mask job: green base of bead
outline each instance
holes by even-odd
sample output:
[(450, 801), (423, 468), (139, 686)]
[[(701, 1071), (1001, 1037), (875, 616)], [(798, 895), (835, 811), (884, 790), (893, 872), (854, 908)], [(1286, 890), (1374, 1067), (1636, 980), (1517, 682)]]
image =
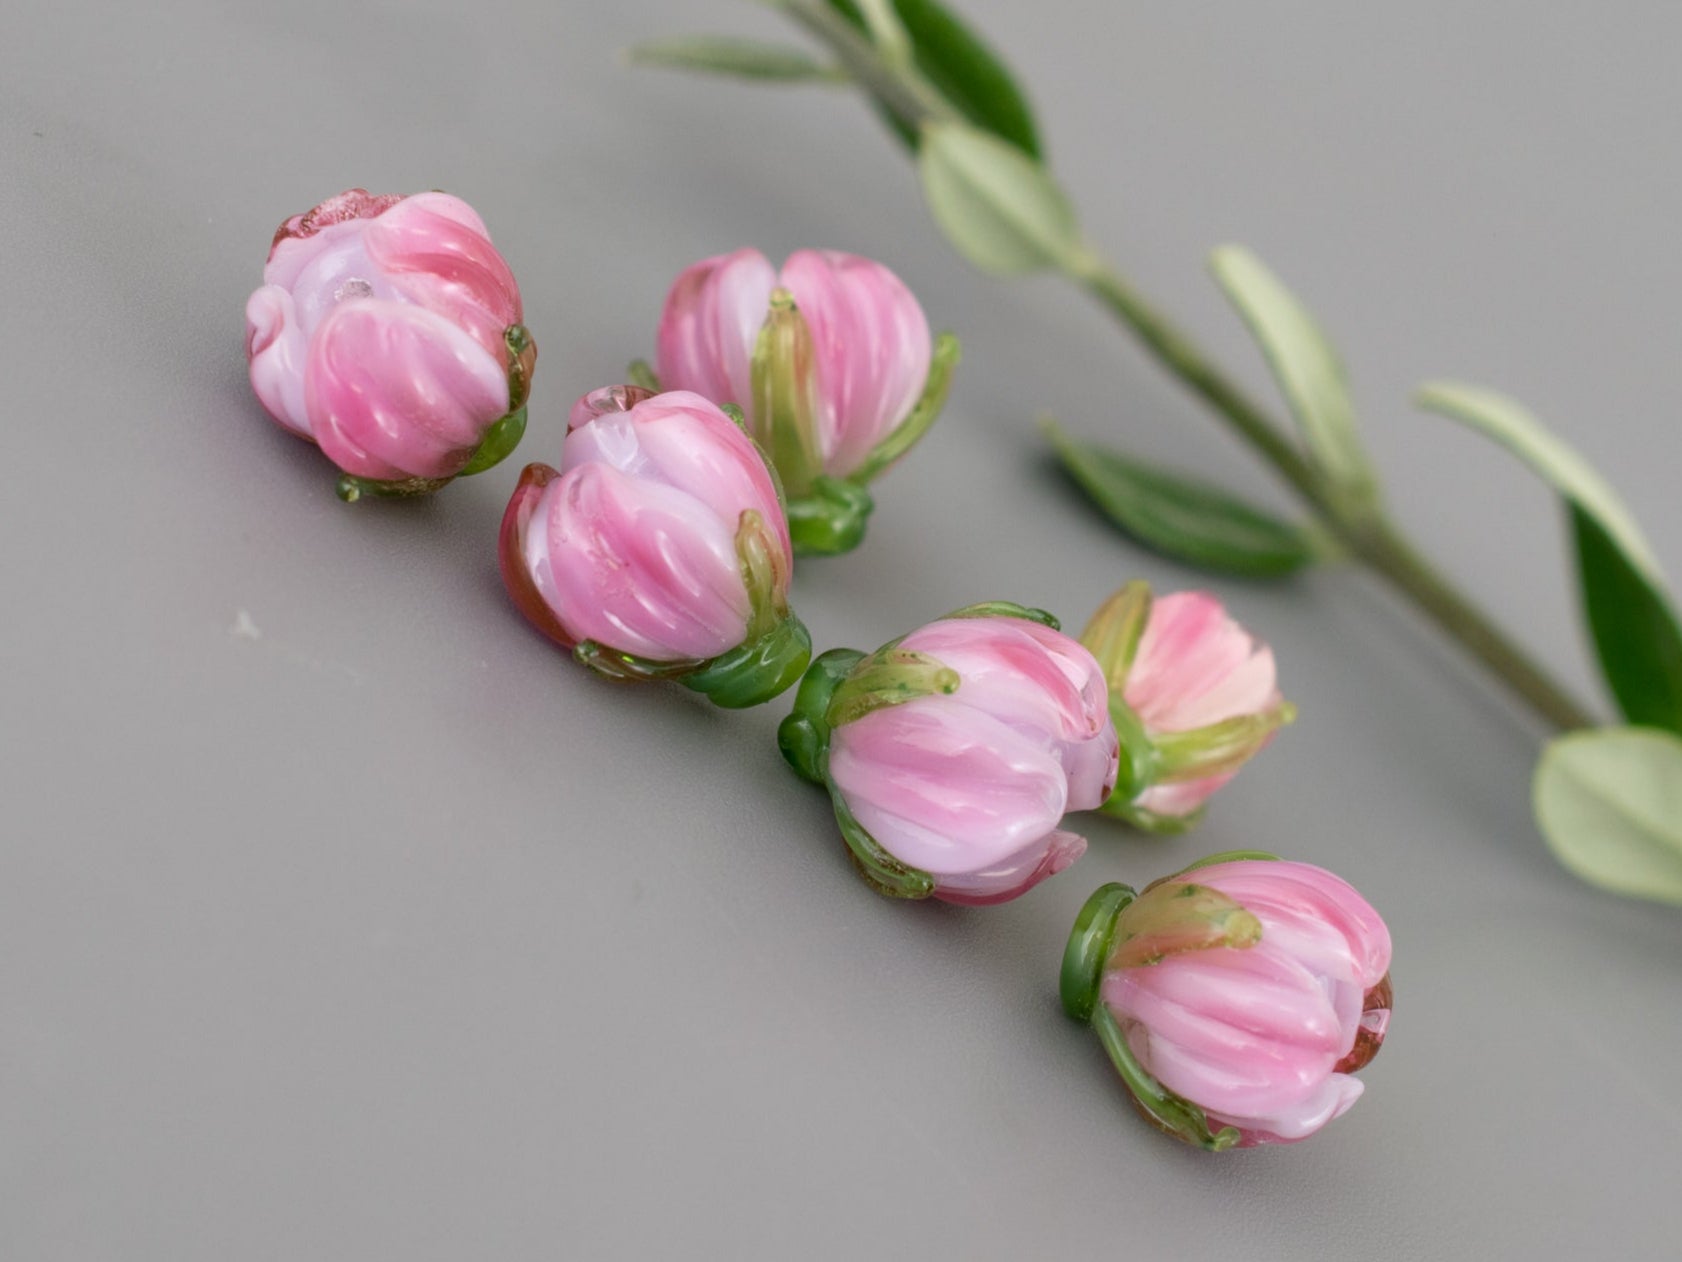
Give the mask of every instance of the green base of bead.
[(869, 493), (861, 486), (847, 480), (824, 476), (817, 478), (807, 494), (789, 497), (786, 507), (791, 543), (797, 556), (839, 555), (851, 551), (862, 542), (874, 503)]

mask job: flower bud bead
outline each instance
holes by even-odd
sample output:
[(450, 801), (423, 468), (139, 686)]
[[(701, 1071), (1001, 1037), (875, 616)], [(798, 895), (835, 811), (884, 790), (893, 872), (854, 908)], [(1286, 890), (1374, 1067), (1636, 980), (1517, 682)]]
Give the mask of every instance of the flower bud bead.
[(1092, 809), (1108, 796), (1116, 770), (1117, 742), (1107, 714), (1102, 676), (1091, 656), (1041, 612), (1001, 603), (959, 611), (869, 655), (836, 649), (815, 660), (778, 735), (785, 757), (802, 775), (828, 787), (845, 841), (863, 876), (882, 893), (980, 905), (1008, 901), (1075, 861), (1085, 849), (1085, 839), (1058, 826), (1066, 811)]
[(261, 404), (282, 427), (317, 444), (342, 472), (339, 495), (413, 495), (436, 489), (456, 476), (488, 469), (513, 449), (521, 436), (536, 348), (523, 324), (519, 288), (476, 212), (448, 194), (374, 195), (354, 188), (284, 222), (275, 235), (261, 285), (246, 304), (249, 377)]
[(1208, 799), (1295, 717), (1295, 709), (1280, 696), (1273, 653), (1226, 613), (1219, 600), (1204, 592), (1185, 592), (1153, 597), (1147, 584), (1137, 581), (1116, 592), (1094, 616), (1080, 637), (1103, 666), (1110, 690), (1110, 706), (1123, 748), (1117, 789), (1103, 810), (1151, 832), (1182, 832), (1196, 824)]
[(689, 390), (742, 407), (754, 435), (776, 466), (787, 496), (795, 546), (798, 552), (837, 553), (857, 546), (872, 504), (864, 486), (909, 448), (939, 413), (958, 354), (957, 342), (947, 334), (933, 344), (922, 308), (901, 280), (878, 262), (838, 251), (800, 250), (779, 271), (757, 250), (745, 249), (701, 261), (680, 274), (668, 294), (657, 333), (657, 379), (664, 388)]
[(678, 391), (657, 396), (637, 387), (617, 386), (588, 394), (575, 405), (559, 471), (541, 463), (527, 466), (504, 515), (499, 547), (502, 575), (515, 604), (531, 622), (599, 674), (621, 679), (675, 679), (730, 708), (759, 704), (798, 680), (810, 657), (810, 638), (786, 604), (793, 557), (775, 482), (754, 443), (728, 415), (698, 395)]
[(1353, 1074), (1373, 1059), (1386, 1033), (1391, 1010), (1391, 940), (1383, 920), (1352, 886), (1322, 868), (1251, 853), (1212, 857), (1135, 895), (1126, 885), (1106, 885), (1092, 896), (1077, 921), (1064, 961), (1061, 996), (1070, 1015), (1092, 1022), (1139, 1108), (1156, 1126), (1181, 1139), (1213, 1150), (1300, 1141), (1350, 1109), (1364, 1088)]

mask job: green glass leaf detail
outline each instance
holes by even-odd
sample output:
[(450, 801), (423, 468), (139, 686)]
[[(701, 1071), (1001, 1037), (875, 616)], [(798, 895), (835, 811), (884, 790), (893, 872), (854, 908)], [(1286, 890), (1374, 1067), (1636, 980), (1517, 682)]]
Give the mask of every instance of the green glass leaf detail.
[(787, 502), (786, 513), (792, 546), (797, 557), (839, 555), (850, 551), (862, 542), (875, 503), (867, 490), (849, 480), (820, 475), (814, 479), (808, 495), (791, 497)]
[(523, 437), (527, 421), (527, 409), (523, 406), (498, 420), (487, 432), (479, 447), (461, 472), (461, 476), (470, 476), (487, 470), (498, 464), (514, 451)]
[(1067, 942), (1060, 974), (1059, 993), (1066, 1014), (1078, 1020), (1089, 1020), (1099, 1001), (1103, 972), (1110, 955), (1118, 916), (1137, 895), (1131, 887), (1113, 882), (1100, 887), (1090, 896), (1078, 914)]
[[(916, 70), (969, 122), (1011, 144), (1032, 158), (1041, 157), (1040, 141), (1028, 101), (1008, 69), (995, 53), (947, 7), (932, 0), (894, 0), (893, 8), (911, 44)], [(857, 0), (829, 0), (830, 5), (863, 32), (868, 29)], [(894, 123), (902, 139), (915, 149), (918, 139), (916, 133)]]
[(1225, 1126), (1213, 1131), (1203, 1110), (1167, 1089), (1144, 1068), (1132, 1051), (1121, 1028), (1107, 1007), (1101, 1003), (1092, 1012), (1091, 1023), (1112, 1063), (1140, 1108), (1157, 1127), (1183, 1141), (1208, 1151), (1224, 1151), (1237, 1145), (1242, 1137), (1236, 1127)]
[(811, 658), (811, 637), (798, 618), (790, 614), (764, 635), (707, 662), (704, 666), (679, 678), (683, 686), (705, 695), (720, 708), (739, 709), (759, 705), (779, 695), (801, 678)]
[(1056, 267), (1079, 269), (1084, 255), (1083, 241), (1072, 205), (1065, 193), (1045, 169), (1014, 146), (985, 131), (963, 123), (937, 122), (924, 125), (919, 167), (924, 193), (934, 218), (959, 253), (981, 270), (1005, 276)]
[(1682, 735), (1682, 632), (1662, 573), (1646, 538), (1619, 496), (1592, 466), (1518, 403), (1491, 390), (1440, 381), (1422, 386), (1415, 398), (1421, 407), (1471, 426), (1515, 453), (1568, 502), (1578, 561), (1581, 597), (1603, 674), (1625, 717), (1632, 723), (1654, 725)]
[(932, 656), (921, 652), (888, 646), (861, 659), (831, 693), (823, 721), (832, 729), (853, 722), (877, 710), (903, 704), (930, 695), (952, 695), (962, 686), (959, 674)]
[(1215, 889), (1190, 882), (1156, 882), (1122, 911), (1116, 924), (1107, 968), (1149, 967), (1172, 955), (1211, 949), (1249, 949), (1262, 939), (1263, 931), (1259, 918), (1228, 896)]
[(1259, 578), (1285, 577), (1322, 560), (1325, 551), (1308, 530), (1281, 520), (1208, 483), (1181, 474), (1169, 472), (1101, 448), (1072, 440), (1052, 421), (1043, 425), (1064, 468), (1106, 517), (1123, 532), (1157, 553), (1213, 572)]
[(885, 896), (908, 899), (923, 899), (933, 894), (936, 880), (928, 873), (905, 865), (891, 855), (857, 821), (838, 792), (832, 789), (831, 798), (836, 820), (855, 866), (869, 885)]
[(1584, 880), (1622, 894), (1682, 905), (1682, 739), (1664, 731), (1626, 727), (1574, 732), (1555, 738), (1546, 748), (1536, 770), (1533, 791), (1534, 810), (1544, 836), (1561, 863)]
[(627, 367), (626, 382), (630, 384), (657, 394), (661, 392), (659, 381), (652, 367), (646, 360), (639, 358), (632, 361)]
[(1214, 276), (1255, 337), (1301, 430), (1312, 459), (1330, 481), (1347, 507), (1356, 507), (1376, 501), (1377, 481), (1358, 437), (1354, 410), (1341, 360), (1309, 311), (1263, 262), (1246, 247), (1231, 245), (1214, 250), (1209, 261)]
[(919, 399), (903, 421), (878, 444), (848, 477), (858, 484), (868, 483), (904, 455), (922, 436), (940, 413), (948, 394), (952, 375), (961, 357), (959, 340), (952, 333), (941, 333), (937, 339), (931, 357), (930, 371)]
[(835, 70), (820, 63), (798, 47), (733, 37), (694, 35), (658, 39), (637, 44), (626, 51), (625, 56), (630, 64), (717, 74), (773, 82), (837, 81), (840, 77)]
[(451, 478), (427, 478), (417, 477), (394, 481), (367, 480), (344, 472), (336, 482), (335, 493), (344, 503), (354, 503), (365, 498), (408, 499), (431, 494), (449, 483)]

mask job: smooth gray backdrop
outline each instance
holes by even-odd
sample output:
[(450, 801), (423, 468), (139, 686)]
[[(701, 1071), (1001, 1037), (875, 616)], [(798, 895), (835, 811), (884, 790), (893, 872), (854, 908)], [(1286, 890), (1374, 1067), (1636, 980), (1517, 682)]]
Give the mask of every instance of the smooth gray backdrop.
[[(0, 397), (5, 402), (0, 740), (0, 1254), (7, 1262), (722, 1258), (1673, 1258), (1682, 1224), (1682, 914), (1597, 893), (1558, 869), (1531, 825), (1526, 785), (1542, 733), (1440, 640), (1358, 575), (1330, 570), (1284, 586), (1213, 584), (1276, 650), (1302, 719), (1222, 796), (1195, 838), (1155, 842), (1092, 819), (1087, 860), (1009, 907), (972, 911), (878, 900), (850, 871), (821, 794), (784, 771), (772, 740), (783, 706), (729, 715), (676, 688), (616, 689), (583, 675), (513, 614), (495, 575), (493, 536), (520, 459), (423, 503), (340, 505), (324, 460), (265, 421), (244, 380), (241, 310), (279, 219), (345, 187), (455, 190), (480, 209), (520, 277), (541, 354), (524, 459), (555, 458), (568, 403), (650, 349), (663, 288), (681, 265), (733, 246), (839, 246), (889, 261), (967, 351), (946, 416), (887, 481), (866, 546), (799, 572), (796, 601), (820, 644), (869, 647), (947, 608), (993, 596), (1051, 607), (1076, 626), (1121, 581), (1207, 582), (1118, 539), (1047, 465), (1035, 413), (1286, 503), (1233, 443), (1075, 294), (1053, 282), (998, 283), (970, 272), (930, 226), (908, 166), (857, 99), (628, 70), (617, 53), (636, 39), (701, 28), (783, 36), (773, 16), (747, 3), (95, 3), (0, 3)], [(1261, 390), (1266, 373), (1202, 268), (1207, 247), (1243, 239), (1292, 281), (1342, 343), (1396, 510), (1455, 574), (1582, 692), (1593, 695), (1551, 497), (1500, 452), (1407, 404), (1414, 382), (1451, 373), (1525, 398), (1614, 478), (1674, 569), (1681, 569), (1679, 12), (1665, 3), (967, 3), (962, 6), (1020, 68), (1091, 235)], [(1306, 1146), (1209, 1158), (1162, 1140), (1134, 1117), (1092, 1036), (1060, 1015), (1054, 984), (1065, 929), (1089, 890), (1233, 847), (1269, 847), (1337, 868), (1387, 914), (1396, 942), (1397, 1019), (1356, 1110)]]

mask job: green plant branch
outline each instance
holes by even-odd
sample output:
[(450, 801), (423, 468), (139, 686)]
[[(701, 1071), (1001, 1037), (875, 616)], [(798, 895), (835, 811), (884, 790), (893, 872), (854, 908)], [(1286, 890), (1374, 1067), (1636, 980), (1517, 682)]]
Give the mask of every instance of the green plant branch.
[(780, 10), (831, 49), (843, 69), (852, 75), (856, 82), (868, 89), (900, 123), (913, 132), (926, 121), (952, 121), (959, 117), (950, 105), (916, 70), (907, 57), (903, 62), (889, 59), (864, 35), (823, 0), (764, 0), (771, 7)]
[(1544, 719), (1563, 729), (1595, 726), (1595, 718), (1486, 615), (1437, 570), (1384, 513), (1362, 519), (1349, 516), (1328, 493), (1323, 479), (1268, 414), (1220, 369), (1178, 327), (1100, 259), (1064, 271), (1137, 336), (1161, 365), (1216, 411), (1307, 502), (1320, 526), (1350, 555), (1385, 580), (1494, 673)]
[[(1320, 528), (1354, 558), (1384, 580), (1493, 673), (1541, 717), (1564, 730), (1594, 726), (1597, 720), (1517, 643), (1430, 563), (1381, 508), (1368, 504), (1350, 506), (1266, 408), (1255, 401), (1180, 328), (1099, 255), (1087, 248), (1057, 265), (1060, 273), (1083, 289), (1141, 341), (1161, 366), (1211, 407), (1306, 502)], [(828, 46), (839, 62), (898, 122), (913, 132), (926, 123), (956, 120), (959, 114), (906, 59), (890, 58), (824, 0), (764, 0)]]

